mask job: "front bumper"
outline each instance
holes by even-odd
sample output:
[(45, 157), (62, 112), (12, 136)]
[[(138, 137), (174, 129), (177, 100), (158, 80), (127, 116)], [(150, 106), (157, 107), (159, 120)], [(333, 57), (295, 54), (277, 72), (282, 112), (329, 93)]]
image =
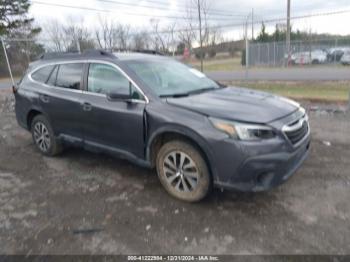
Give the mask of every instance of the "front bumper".
[(259, 146), (255, 145), (246, 145), (242, 146), (243, 150), (248, 157), (238, 166), (236, 170), (231, 170), (231, 175), (227, 181), (215, 181), (214, 183), (216, 187), (247, 192), (256, 192), (265, 191), (275, 187), (287, 181), (300, 167), (306, 159), (309, 153), (310, 141), (310, 135), (308, 135), (298, 147), (291, 150), (286, 150), (288, 146), (281, 146), (279, 150), (273, 150), (269, 152), (267, 148), (265, 153), (260, 147), (269, 147), (269, 145), (263, 145)]

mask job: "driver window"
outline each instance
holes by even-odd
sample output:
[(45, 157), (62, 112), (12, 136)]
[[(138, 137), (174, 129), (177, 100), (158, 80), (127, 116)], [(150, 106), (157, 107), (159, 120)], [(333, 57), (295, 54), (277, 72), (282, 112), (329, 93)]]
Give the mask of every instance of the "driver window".
[(101, 94), (107, 94), (112, 91), (117, 91), (123, 94), (132, 94), (132, 98), (137, 99), (142, 99), (142, 97), (137, 90), (127, 78), (118, 70), (111, 65), (103, 64), (93, 63), (89, 65), (88, 84), (88, 91), (91, 92)]

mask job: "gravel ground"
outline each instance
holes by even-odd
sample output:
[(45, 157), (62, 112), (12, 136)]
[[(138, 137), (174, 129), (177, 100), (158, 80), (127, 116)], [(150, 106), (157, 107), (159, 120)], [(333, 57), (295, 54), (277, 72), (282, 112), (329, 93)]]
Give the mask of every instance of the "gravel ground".
[(165, 254), (169, 253), (182, 254), (350, 254), (350, 117), (344, 113), (314, 110), (310, 114), (313, 139), (310, 156), (302, 168), (285, 184), (269, 192), (254, 194), (247, 194), (216, 190), (203, 202), (196, 204), (183, 203), (172, 198), (163, 190), (153, 170), (142, 169), (124, 161), (75, 149), (66, 150), (61, 156), (54, 158), (44, 157), (38, 153), (33, 145), (30, 134), (17, 125), (12, 109), (13, 103), (6, 92), (0, 92), (0, 254)]

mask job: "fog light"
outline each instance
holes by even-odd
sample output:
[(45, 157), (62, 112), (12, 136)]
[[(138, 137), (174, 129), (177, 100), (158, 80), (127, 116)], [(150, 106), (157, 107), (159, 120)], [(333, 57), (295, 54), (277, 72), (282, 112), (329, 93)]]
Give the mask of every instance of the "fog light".
[(274, 173), (270, 172), (266, 172), (259, 174), (257, 177), (257, 182), (259, 185), (266, 186), (270, 184), (274, 176)]

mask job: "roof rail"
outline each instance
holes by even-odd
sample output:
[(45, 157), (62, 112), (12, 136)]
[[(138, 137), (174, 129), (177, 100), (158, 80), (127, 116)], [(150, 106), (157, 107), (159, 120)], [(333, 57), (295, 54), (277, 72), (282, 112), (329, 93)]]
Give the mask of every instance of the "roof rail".
[(104, 50), (89, 49), (84, 51), (82, 52), (84, 53), (72, 52), (57, 52), (45, 53), (39, 56), (39, 59), (44, 60), (50, 59), (65, 58), (81, 57), (88, 56), (107, 56), (112, 58), (116, 58), (117, 57), (113, 54)]
[(150, 54), (164, 56), (164, 53), (161, 52), (156, 50), (140, 49), (136, 49), (135, 51), (134, 49), (134, 52), (139, 53)]
[(116, 57), (113, 53), (100, 49), (88, 49), (84, 51), (83, 51), (82, 55), (86, 56), (90, 56), (94, 55), (99, 56), (106, 56), (114, 58), (116, 58)]
[(39, 56), (38, 59), (44, 60), (49, 59), (61, 58), (66, 57), (75, 56), (79, 53), (75, 52), (51, 52), (49, 53), (44, 53)]

